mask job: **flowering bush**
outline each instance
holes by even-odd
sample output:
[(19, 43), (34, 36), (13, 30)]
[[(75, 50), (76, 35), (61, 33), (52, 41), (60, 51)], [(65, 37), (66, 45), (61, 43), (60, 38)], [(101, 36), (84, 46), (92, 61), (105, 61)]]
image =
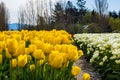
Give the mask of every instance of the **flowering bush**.
[(84, 54), (85, 54), (88, 61), (93, 64), (103, 77), (104, 79), (109, 80), (119, 80), (120, 76), (120, 34), (114, 33), (110, 34), (76, 34), (75, 33), (74, 38), (76, 42), (76, 45), (81, 49), (83, 50)]
[(73, 66), (73, 63), (77, 60), (83, 55), (82, 51), (77, 49), (77, 47), (71, 44), (73, 41), (73, 40), (70, 34), (63, 30), (58, 31), (54, 30), (50, 31), (31, 31), (23, 30), (21, 31), (6, 31), (0, 32), (0, 80), (69, 80), (74, 79), (74, 75), (75, 76), (80, 72), (80, 68), (76, 66)]

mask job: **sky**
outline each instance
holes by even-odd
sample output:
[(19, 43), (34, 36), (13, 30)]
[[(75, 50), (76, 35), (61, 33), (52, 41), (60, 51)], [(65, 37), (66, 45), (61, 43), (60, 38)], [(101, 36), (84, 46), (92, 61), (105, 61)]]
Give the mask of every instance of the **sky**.
[[(107, 0), (108, 2), (108, 7), (109, 5), (108, 10), (109, 11), (117, 11), (117, 13), (120, 9), (120, 0)], [(94, 2), (94, 0), (86, 0), (86, 5), (89, 9), (93, 9), (95, 7)]]
[[(17, 18), (18, 20), (17, 15), (19, 7), (25, 5), (25, 4), (27, 0), (0, 0), (0, 2), (3, 1), (8, 9), (9, 9), (10, 16), (9, 23), (17, 23), (18, 22)], [(120, 0), (108, 0), (108, 2), (109, 6), (108, 11), (113, 11), (113, 10), (118, 12), (120, 9)], [(94, 5), (94, 0), (86, 0), (86, 7), (91, 10), (93, 10), (95, 6)], [(62, 1), (60, 0), (50, 0), (55, 3), (57, 1)], [(72, 3), (77, 3), (75, 1), (77, 0), (70, 0), (74, 2)], [(62, 0), (64, 1), (66, 0)]]

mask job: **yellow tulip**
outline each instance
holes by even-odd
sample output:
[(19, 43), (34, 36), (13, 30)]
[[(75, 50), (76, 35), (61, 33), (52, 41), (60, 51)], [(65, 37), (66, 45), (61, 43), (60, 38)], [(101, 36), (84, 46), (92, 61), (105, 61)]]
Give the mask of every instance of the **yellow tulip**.
[(8, 48), (8, 52), (11, 54), (14, 54), (15, 53), (18, 46), (18, 43), (16, 39), (7, 39), (6, 48)]
[(12, 59), (12, 66), (13, 68), (17, 66), (17, 59)]
[(34, 39), (33, 44), (36, 45), (37, 49), (42, 49), (44, 44), (45, 43), (39, 40), (35, 40)]
[(52, 62), (56, 55), (60, 53), (57, 51), (52, 51), (49, 55), (49, 62)]
[(30, 67), (31, 72), (32, 71), (35, 70), (35, 64), (31, 64)]
[(18, 58), (18, 66), (20, 67), (24, 67), (27, 63), (27, 55), (19, 55)]
[(1, 55), (3, 50), (1, 49), (0, 49), (0, 53)]
[(32, 53), (36, 50), (36, 46), (32, 44), (30, 45), (29, 46), (29, 52)]
[(33, 52), (33, 57), (36, 59), (41, 59), (45, 60), (45, 56), (42, 50), (40, 49), (36, 50)]
[(61, 51), (62, 49), (62, 45), (58, 44), (54, 46), (54, 50)]
[(53, 49), (53, 45), (49, 44), (50, 43), (45, 43), (42, 49), (45, 54), (47, 54), (51, 53), (51, 52)]
[(5, 50), (5, 41), (0, 41), (0, 48), (1, 50)]
[(90, 74), (86, 73), (84, 73), (83, 76), (83, 80), (90, 80)]
[(79, 58), (77, 50), (70, 50), (69, 48), (68, 53), (68, 59), (71, 61), (75, 61), (79, 59)]
[(32, 59), (31, 55), (27, 55), (27, 60), (29, 61), (33, 60)]
[(72, 42), (68, 36), (66, 35), (61, 35), (62, 39), (62, 43), (65, 44), (70, 44)]
[(54, 67), (57, 68), (61, 68), (63, 65), (63, 56), (59, 53), (57, 54), (56, 52), (58, 51), (55, 51), (50, 54), (49, 55), (49, 64)]
[(14, 36), (15, 38), (18, 42), (21, 41), (21, 35), (19, 34), (17, 34)]
[(63, 66), (64, 67), (68, 67), (69, 65), (69, 61), (66, 62), (68, 63), (64, 63)]
[(68, 53), (68, 48), (70, 47), (66, 44), (62, 44), (61, 46), (62, 46), (61, 48), (61, 52), (66, 53)]
[(53, 45), (60, 44), (61, 44), (62, 39), (59, 35), (57, 38), (56, 36), (53, 40)]
[(4, 33), (0, 33), (0, 41), (3, 41), (5, 38), (5, 34)]
[(42, 59), (38, 61), (38, 65), (40, 65), (44, 64), (45, 60)]
[(25, 54), (30, 54), (29, 48), (25, 48)]
[(68, 61), (68, 57), (66, 53), (60, 53), (61, 56), (63, 56), (63, 64), (66, 64), (67, 66)]
[(78, 54), (80, 58), (83, 54), (84, 55), (82, 50), (78, 50)]
[(10, 53), (9, 54), (7, 47), (6, 49), (6, 56), (7, 58), (11, 58), (12, 57)]
[(75, 76), (79, 74), (81, 70), (80, 67), (76, 66), (72, 66), (72, 71), (71, 71), (73, 76)]
[(25, 54), (25, 42), (21, 43), (23, 44), (19, 44), (19, 46), (18, 46), (14, 55), (15, 56), (17, 56)]
[(2, 64), (2, 54), (0, 54), (0, 64)]

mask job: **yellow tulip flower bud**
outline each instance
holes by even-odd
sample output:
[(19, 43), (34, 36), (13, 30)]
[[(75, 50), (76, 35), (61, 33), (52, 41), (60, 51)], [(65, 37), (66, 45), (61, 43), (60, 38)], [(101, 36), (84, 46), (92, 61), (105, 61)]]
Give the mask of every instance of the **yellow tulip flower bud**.
[(79, 74), (81, 70), (80, 67), (76, 66), (72, 66), (72, 71), (71, 71), (73, 76), (75, 76)]
[(2, 64), (2, 54), (0, 54), (0, 64)]
[(13, 68), (17, 66), (17, 59), (12, 59), (12, 66)]
[(35, 70), (35, 64), (31, 64), (30, 67), (31, 72), (32, 71)]
[(83, 76), (83, 80), (90, 80), (90, 74), (86, 73), (84, 73)]

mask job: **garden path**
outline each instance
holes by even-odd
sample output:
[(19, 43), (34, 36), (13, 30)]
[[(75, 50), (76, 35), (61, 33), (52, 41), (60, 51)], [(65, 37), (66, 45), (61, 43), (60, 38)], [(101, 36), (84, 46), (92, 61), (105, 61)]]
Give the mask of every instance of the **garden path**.
[(85, 72), (90, 74), (91, 77), (90, 80), (101, 80), (100, 74), (98, 72), (94, 71), (94, 69), (91, 64), (86, 61), (84, 56), (82, 56), (79, 60), (74, 63), (74, 65), (80, 66), (81, 70), (81, 71), (75, 78), (78, 80), (83, 80), (82, 77), (82, 76)]

